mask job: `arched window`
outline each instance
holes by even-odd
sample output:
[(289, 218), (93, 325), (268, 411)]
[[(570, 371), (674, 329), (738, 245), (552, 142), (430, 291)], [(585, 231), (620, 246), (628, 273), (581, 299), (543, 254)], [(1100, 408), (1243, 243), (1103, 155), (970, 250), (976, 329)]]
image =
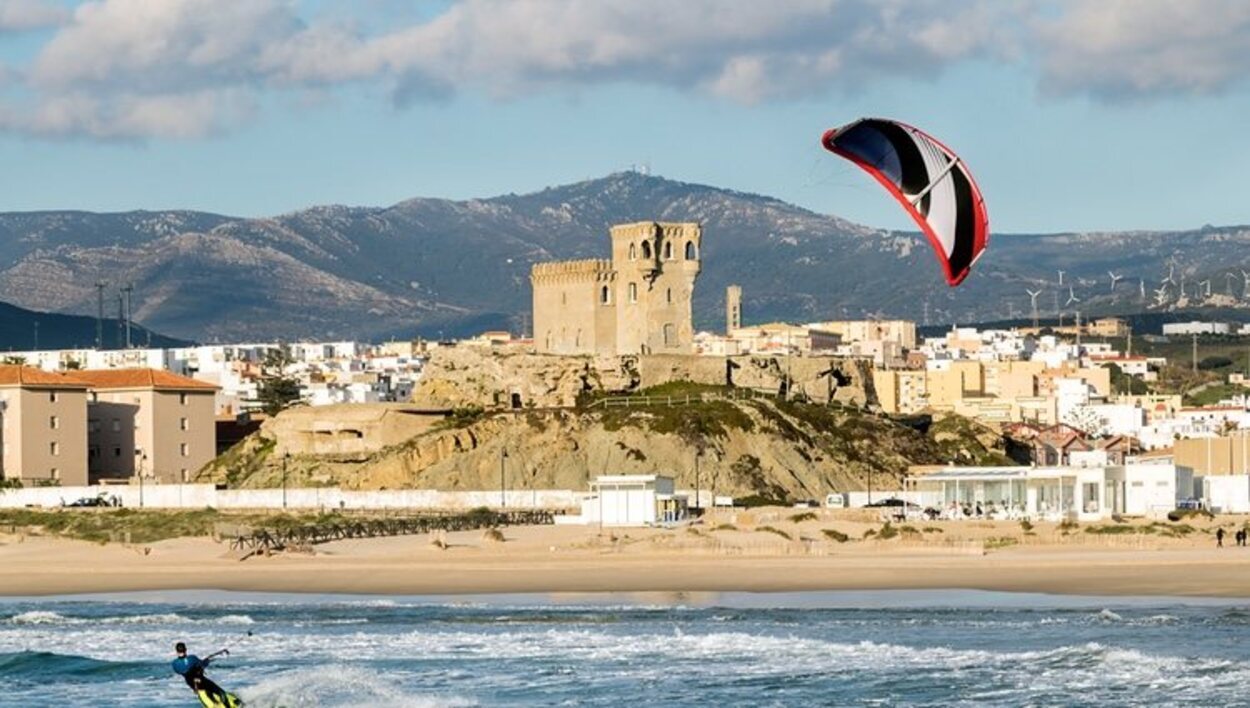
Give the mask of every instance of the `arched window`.
[(629, 285), (629, 299), (631, 303), (637, 303), (637, 284), (631, 282)]
[(688, 241), (685, 246), (685, 260), (693, 260), (697, 259), (697, 253), (695, 245), (692, 241)]
[(642, 255), (644, 259), (652, 259), (652, 251), (650, 243), (647, 241), (642, 242)]
[(667, 288), (669, 289), (666, 289), (666, 299), (667, 303), (672, 303), (672, 292), (671, 288)]
[(629, 251), (628, 256), (630, 260), (636, 260), (637, 256), (637, 251), (636, 244), (631, 243), (629, 247)]
[(610, 304), (610, 290), (608, 286), (604, 285), (601, 289), (601, 294), (600, 296), (601, 304)]
[(677, 345), (677, 340), (675, 326), (671, 323), (667, 323), (663, 325), (663, 336), (665, 347), (672, 347)]
[(665, 260), (673, 260), (673, 251), (672, 242), (666, 242), (664, 249), (664, 256)]
[(563, 305), (567, 305), (567, 293), (562, 291), (561, 296), (561, 304)]

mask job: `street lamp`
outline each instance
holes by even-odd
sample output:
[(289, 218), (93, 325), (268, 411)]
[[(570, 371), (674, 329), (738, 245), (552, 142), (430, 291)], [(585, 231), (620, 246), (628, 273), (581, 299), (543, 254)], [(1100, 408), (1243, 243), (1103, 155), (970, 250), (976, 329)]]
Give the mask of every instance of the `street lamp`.
[(290, 452), (284, 452), (282, 464), (282, 507), (285, 511), (287, 507), (287, 482), (288, 462), (291, 456)]
[(702, 455), (702, 449), (696, 451), (695, 460), (695, 487), (694, 491), (695, 497), (695, 508), (701, 511), (700, 488), (700, 459)]
[(141, 449), (136, 449), (136, 454), (140, 455), (140, 461), (138, 470), (139, 484), (139, 507), (144, 508), (144, 463), (147, 457), (146, 453)]
[(501, 510), (506, 508), (506, 497), (505, 474), (505, 462), (508, 457), (507, 449), (501, 449), (500, 460), (500, 500)]

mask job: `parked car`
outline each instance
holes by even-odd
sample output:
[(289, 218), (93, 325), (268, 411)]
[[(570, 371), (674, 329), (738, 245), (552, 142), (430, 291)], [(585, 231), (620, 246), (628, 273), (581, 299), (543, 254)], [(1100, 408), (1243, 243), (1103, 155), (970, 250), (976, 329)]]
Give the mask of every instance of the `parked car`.
[(825, 508), (836, 509), (846, 508), (848, 505), (847, 496), (842, 493), (831, 493), (826, 496), (824, 504)]

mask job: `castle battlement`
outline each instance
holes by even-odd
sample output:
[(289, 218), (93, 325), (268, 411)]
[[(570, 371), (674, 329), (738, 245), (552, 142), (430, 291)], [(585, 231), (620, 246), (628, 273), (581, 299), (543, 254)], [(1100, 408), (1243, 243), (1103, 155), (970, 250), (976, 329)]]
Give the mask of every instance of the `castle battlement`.
[(700, 270), (701, 225), (694, 222), (643, 221), (610, 226), (611, 259), (594, 259), (533, 264), (530, 276), (533, 294), (534, 341), (539, 352), (562, 354), (605, 354), (610, 355), (651, 353), (684, 354), (692, 351), (693, 335), (691, 306), (694, 284)]
[(530, 279), (533, 284), (546, 284), (566, 282), (589, 282), (601, 280), (610, 280), (614, 273), (612, 262), (606, 259), (586, 259), (582, 260), (537, 263), (532, 266)]

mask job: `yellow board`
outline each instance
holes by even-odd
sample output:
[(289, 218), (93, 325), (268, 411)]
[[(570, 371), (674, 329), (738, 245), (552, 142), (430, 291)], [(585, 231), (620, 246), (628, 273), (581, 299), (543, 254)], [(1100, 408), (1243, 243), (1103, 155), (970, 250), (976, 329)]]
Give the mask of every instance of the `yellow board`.
[(224, 703), (215, 697), (210, 695), (207, 691), (195, 691), (204, 708), (242, 708), (243, 702), (236, 695), (229, 693), (226, 694), (228, 702)]

